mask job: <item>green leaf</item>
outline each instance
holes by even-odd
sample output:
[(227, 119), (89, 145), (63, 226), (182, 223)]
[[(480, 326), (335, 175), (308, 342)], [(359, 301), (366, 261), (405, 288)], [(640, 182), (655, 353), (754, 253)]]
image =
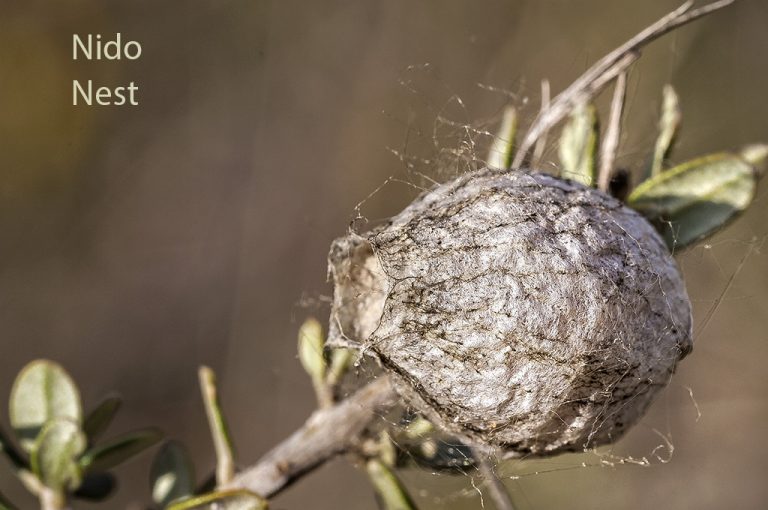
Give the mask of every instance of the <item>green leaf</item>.
[(659, 124), (659, 135), (656, 140), (651, 167), (651, 176), (658, 175), (663, 170), (663, 166), (669, 155), (674, 144), (682, 116), (679, 104), (678, 96), (671, 85), (666, 85), (663, 89), (663, 97), (662, 112)]
[(739, 152), (740, 157), (750, 164), (757, 168), (759, 173), (762, 173), (762, 167), (768, 158), (768, 145), (764, 144), (753, 144), (745, 147)]
[(599, 133), (598, 120), (594, 105), (582, 103), (574, 108), (570, 115), (570, 119), (563, 129), (561, 136), (559, 148), (559, 156), (562, 166), (561, 173), (563, 177), (579, 182), (587, 186), (592, 186), (596, 183), (597, 173), (596, 157)]
[(110, 473), (99, 472), (86, 474), (77, 490), (75, 491), (74, 496), (77, 498), (90, 501), (102, 501), (112, 495), (117, 486), (117, 481), (114, 475)]
[(374, 458), (367, 461), (366, 466), (366, 470), (370, 480), (376, 492), (377, 497), (383, 510), (415, 510), (416, 506), (404, 486), (389, 467), (382, 461)]
[(507, 106), (504, 111), (500, 128), (495, 136), (490, 149), (487, 163), (488, 167), (492, 168), (505, 170), (510, 168), (513, 159), (518, 121), (517, 110), (511, 106)]
[(56, 418), (47, 423), (40, 433), (33, 449), (31, 464), (34, 473), (45, 486), (56, 492), (61, 492), (67, 489), (74, 489), (78, 487), (81, 481), (82, 474), (77, 459), (86, 448), (87, 440), (78, 423), (66, 418)]
[(216, 481), (218, 485), (226, 484), (233, 478), (235, 469), (233, 446), (228, 427), (219, 402), (215, 376), (214, 372), (208, 367), (203, 366), (199, 370), (199, 380), (204, 403), (217, 457)]
[(5, 434), (5, 431), (0, 428), (0, 449), (4, 453), (15, 469), (26, 469), (29, 467), (27, 461), (22, 454)]
[(152, 497), (154, 502), (162, 507), (177, 499), (190, 496), (194, 493), (195, 485), (194, 467), (187, 451), (181, 443), (174, 441), (168, 441), (158, 452), (152, 464), (150, 472), (150, 480), (152, 488)]
[(331, 351), (330, 358), (330, 364), (325, 382), (331, 387), (337, 386), (352, 363), (356, 354), (352, 349), (342, 348), (335, 348)]
[(80, 465), (83, 471), (92, 472), (106, 471), (120, 464), (159, 442), (163, 437), (162, 433), (155, 429), (146, 429), (129, 433), (112, 439), (101, 445), (97, 445), (86, 452), (80, 460)]
[(431, 433), (435, 430), (433, 425), (430, 421), (420, 416), (418, 416), (408, 423), (403, 430), (405, 437), (409, 439), (419, 439)]
[(654, 222), (670, 248), (686, 246), (712, 233), (746, 209), (754, 197), (758, 176), (755, 168), (737, 154), (719, 153), (692, 160), (648, 179), (635, 189), (626, 200), (628, 204)]
[(400, 461), (406, 464), (414, 464), (435, 471), (456, 474), (464, 473), (475, 467), (475, 460), (472, 454), (470, 447), (454, 439), (442, 438), (435, 436), (416, 441), (411, 441), (398, 444), (402, 454)]
[(88, 414), (84, 422), (83, 429), (90, 441), (92, 443), (105, 432), (121, 407), (122, 399), (118, 396), (112, 395), (106, 397), (99, 403), (95, 409)]
[(166, 510), (190, 510), (194, 509), (221, 510), (265, 510), (267, 507), (267, 502), (256, 494), (246, 490), (224, 490), (210, 493), (200, 496), (190, 498), (173, 503), (166, 508)]
[(0, 510), (16, 510), (16, 506), (15, 506), (2, 494), (0, 494)]
[(82, 409), (78, 390), (72, 379), (60, 365), (47, 360), (37, 360), (30, 363), (21, 370), (12, 388), (10, 400), (10, 421), (19, 439), (21, 447), (30, 453), (37, 437), (46, 423), (57, 418), (66, 418), (78, 424), (82, 421)]
[(305, 370), (314, 381), (321, 381), (325, 378), (326, 366), (323, 350), (324, 346), (324, 338), (321, 324), (315, 318), (310, 318), (303, 323), (299, 331), (298, 340), (298, 349), (299, 359)]

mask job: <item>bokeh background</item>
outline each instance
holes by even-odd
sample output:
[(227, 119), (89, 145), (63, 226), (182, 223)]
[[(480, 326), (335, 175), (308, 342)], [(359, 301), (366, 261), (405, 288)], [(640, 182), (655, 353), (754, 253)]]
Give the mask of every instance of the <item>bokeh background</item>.
[[(332, 238), (344, 233), (354, 218), (358, 227), (398, 212), (429, 178), (440, 180), (465, 169), (473, 154), (482, 159), (488, 140), (481, 131), (492, 127), (505, 103), (514, 103), (529, 121), (538, 109), (540, 79), (549, 77), (555, 94), (605, 53), (679, 3), (673, 0), (620, 1), (608, 0), (450, 0), (425, 2), (358, 0), (259, 0), (179, 1), (31, 0), (0, 3), (0, 375), (0, 394), (4, 400), (17, 371), (32, 358), (47, 357), (63, 363), (81, 385), (86, 406), (113, 389), (125, 397), (125, 407), (111, 432), (154, 423), (188, 444), (203, 472), (214, 464), (196, 381), (196, 367), (203, 362), (217, 369), (242, 464), (250, 463), (301, 423), (313, 408), (313, 393), (295, 357), (295, 330), (306, 315), (327, 315), (326, 251)], [(768, 198), (763, 184), (752, 209), (718, 236), (679, 257), (696, 307), (697, 346), (645, 420), (614, 448), (597, 455), (571, 455), (538, 462), (519, 461), (499, 467), (519, 509), (636, 508), (764, 508), (768, 497), (768, 380), (767, 376), (768, 256), (764, 247)], [(641, 170), (654, 139), (662, 85), (672, 82), (681, 96), (685, 126), (674, 160), (768, 139), (767, 2), (743, 0), (732, 7), (653, 43), (632, 71), (620, 164)], [(274, 509), (376, 508), (364, 475), (337, 459), (277, 498)], [(443, 477), (422, 470), (403, 474), (423, 508), (480, 508), (481, 502), (468, 477)], [(106, 39), (117, 32), (144, 46), (139, 61), (71, 61), (72, 34), (101, 33)], [(72, 107), (72, 79), (139, 86), (139, 107)], [(102, 505), (79, 504), (77, 508), (125, 508), (148, 499), (149, 454), (120, 470), (122, 485), (117, 497)], [(2, 465), (0, 489), (26, 508), (36, 507)], [(556, 152), (549, 148), (544, 163), (551, 167)]]

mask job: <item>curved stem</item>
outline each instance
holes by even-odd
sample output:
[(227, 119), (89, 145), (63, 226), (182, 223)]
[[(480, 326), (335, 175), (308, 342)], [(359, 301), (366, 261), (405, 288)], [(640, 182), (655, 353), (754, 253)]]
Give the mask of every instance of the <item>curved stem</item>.
[(71, 510), (64, 495), (60, 492), (45, 488), (39, 493), (40, 506), (41, 510)]
[(377, 416), (391, 408), (398, 400), (389, 376), (381, 376), (361, 389), (355, 394), (334, 406), (314, 412), (302, 427), (265, 455), (254, 465), (237, 474), (231, 482), (221, 488), (236, 488), (247, 489), (265, 498), (269, 498), (304, 475), (350, 447)]

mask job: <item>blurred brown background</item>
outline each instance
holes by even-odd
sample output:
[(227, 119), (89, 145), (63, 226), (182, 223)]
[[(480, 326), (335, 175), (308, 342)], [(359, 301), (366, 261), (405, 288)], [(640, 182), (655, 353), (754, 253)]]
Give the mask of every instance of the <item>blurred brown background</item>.
[[(0, 330), (0, 394), (5, 400), (16, 372), (35, 356), (61, 361), (80, 383), (87, 406), (112, 389), (125, 396), (125, 408), (111, 432), (154, 423), (188, 444), (200, 466), (212, 466), (213, 454), (196, 385), (195, 367), (204, 362), (217, 370), (242, 463), (250, 463), (301, 423), (314, 406), (311, 389), (294, 356), (297, 325), (308, 314), (326, 315), (325, 255), (331, 238), (343, 234), (361, 201), (360, 215), (373, 220), (397, 213), (415, 194), (425, 175), (439, 180), (458, 170), (475, 149), (482, 157), (488, 138), (460, 126), (492, 127), (506, 101), (519, 105), (526, 120), (538, 109), (539, 81), (548, 76), (556, 93), (599, 57), (679, 3), (675, 1), (574, 0), (570, 1), (461, 0), (417, 2), (261, 0), (181, 1), (0, 1)], [(768, 414), (767, 343), (768, 269), (765, 250), (767, 198), (764, 184), (751, 211), (715, 238), (680, 257), (696, 308), (697, 346), (646, 419), (610, 452), (617, 459), (649, 459), (650, 467), (608, 462), (611, 456), (575, 455), (499, 467), (520, 510), (592, 508), (764, 508), (768, 499), (768, 441), (764, 431)], [(675, 160), (768, 139), (767, 2), (747, 0), (652, 44), (631, 75), (621, 163), (637, 170), (643, 165), (655, 135), (662, 85), (672, 82), (683, 100), (684, 128)], [(342, 461), (335, 461), (279, 497), (273, 508), (376, 508), (366, 479)], [(468, 477), (442, 477), (415, 471), (404, 476), (424, 508), (479, 508), (481, 502)], [(72, 33), (114, 35), (143, 44), (139, 61), (71, 61)], [(72, 107), (72, 79), (139, 86), (139, 107)], [(119, 496), (98, 507), (119, 508), (148, 499), (146, 455), (122, 469)], [(27, 508), (35, 507), (3, 467), (0, 489)], [(734, 275), (733, 286), (717, 305), (724, 287)]]

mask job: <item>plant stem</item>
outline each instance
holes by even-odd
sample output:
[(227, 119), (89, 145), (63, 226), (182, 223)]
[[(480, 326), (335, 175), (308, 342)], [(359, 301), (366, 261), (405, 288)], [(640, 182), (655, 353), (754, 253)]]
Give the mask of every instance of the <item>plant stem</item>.
[(40, 491), (39, 496), (40, 506), (41, 510), (71, 510), (64, 495), (60, 492), (47, 488), (45, 488)]
[(600, 162), (600, 169), (598, 174), (597, 185), (598, 189), (604, 192), (608, 192), (621, 137), (621, 121), (625, 100), (627, 84), (627, 71), (620, 73), (616, 81), (611, 105), (610, 116), (608, 124), (603, 141)]
[(209, 424), (214, 443), (217, 459), (216, 477), (217, 485), (225, 484), (233, 479), (235, 466), (232, 443), (229, 434), (228, 428), (224, 418), (218, 398), (215, 375), (209, 367), (202, 366), (199, 370), (199, 382)]
[(498, 477), (487, 455), (482, 448), (471, 447), (472, 455), (476, 461), (478, 470), (485, 480), (489, 495), (494, 503), (497, 510), (516, 510), (508, 492), (502, 481)]
[(691, 11), (694, 1), (689, 1), (660, 19), (602, 58), (555, 98), (547, 110), (540, 113), (529, 127), (512, 164), (513, 169), (521, 168), (528, 160), (530, 150), (544, 133), (566, 116), (575, 105), (581, 102), (586, 102), (600, 91), (602, 87), (625, 71), (639, 56), (639, 50), (649, 43), (667, 33), (685, 24), (731, 4), (737, 0), (720, 0)]
[(361, 389), (355, 394), (334, 406), (314, 412), (302, 427), (265, 455), (254, 465), (237, 474), (232, 481), (221, 488), (239, 488), (249, 490), (268, 499), (302, 476), (350, 447), (377, 416), (389, 410), (398, 400), (389, 376), (381, 376)]

